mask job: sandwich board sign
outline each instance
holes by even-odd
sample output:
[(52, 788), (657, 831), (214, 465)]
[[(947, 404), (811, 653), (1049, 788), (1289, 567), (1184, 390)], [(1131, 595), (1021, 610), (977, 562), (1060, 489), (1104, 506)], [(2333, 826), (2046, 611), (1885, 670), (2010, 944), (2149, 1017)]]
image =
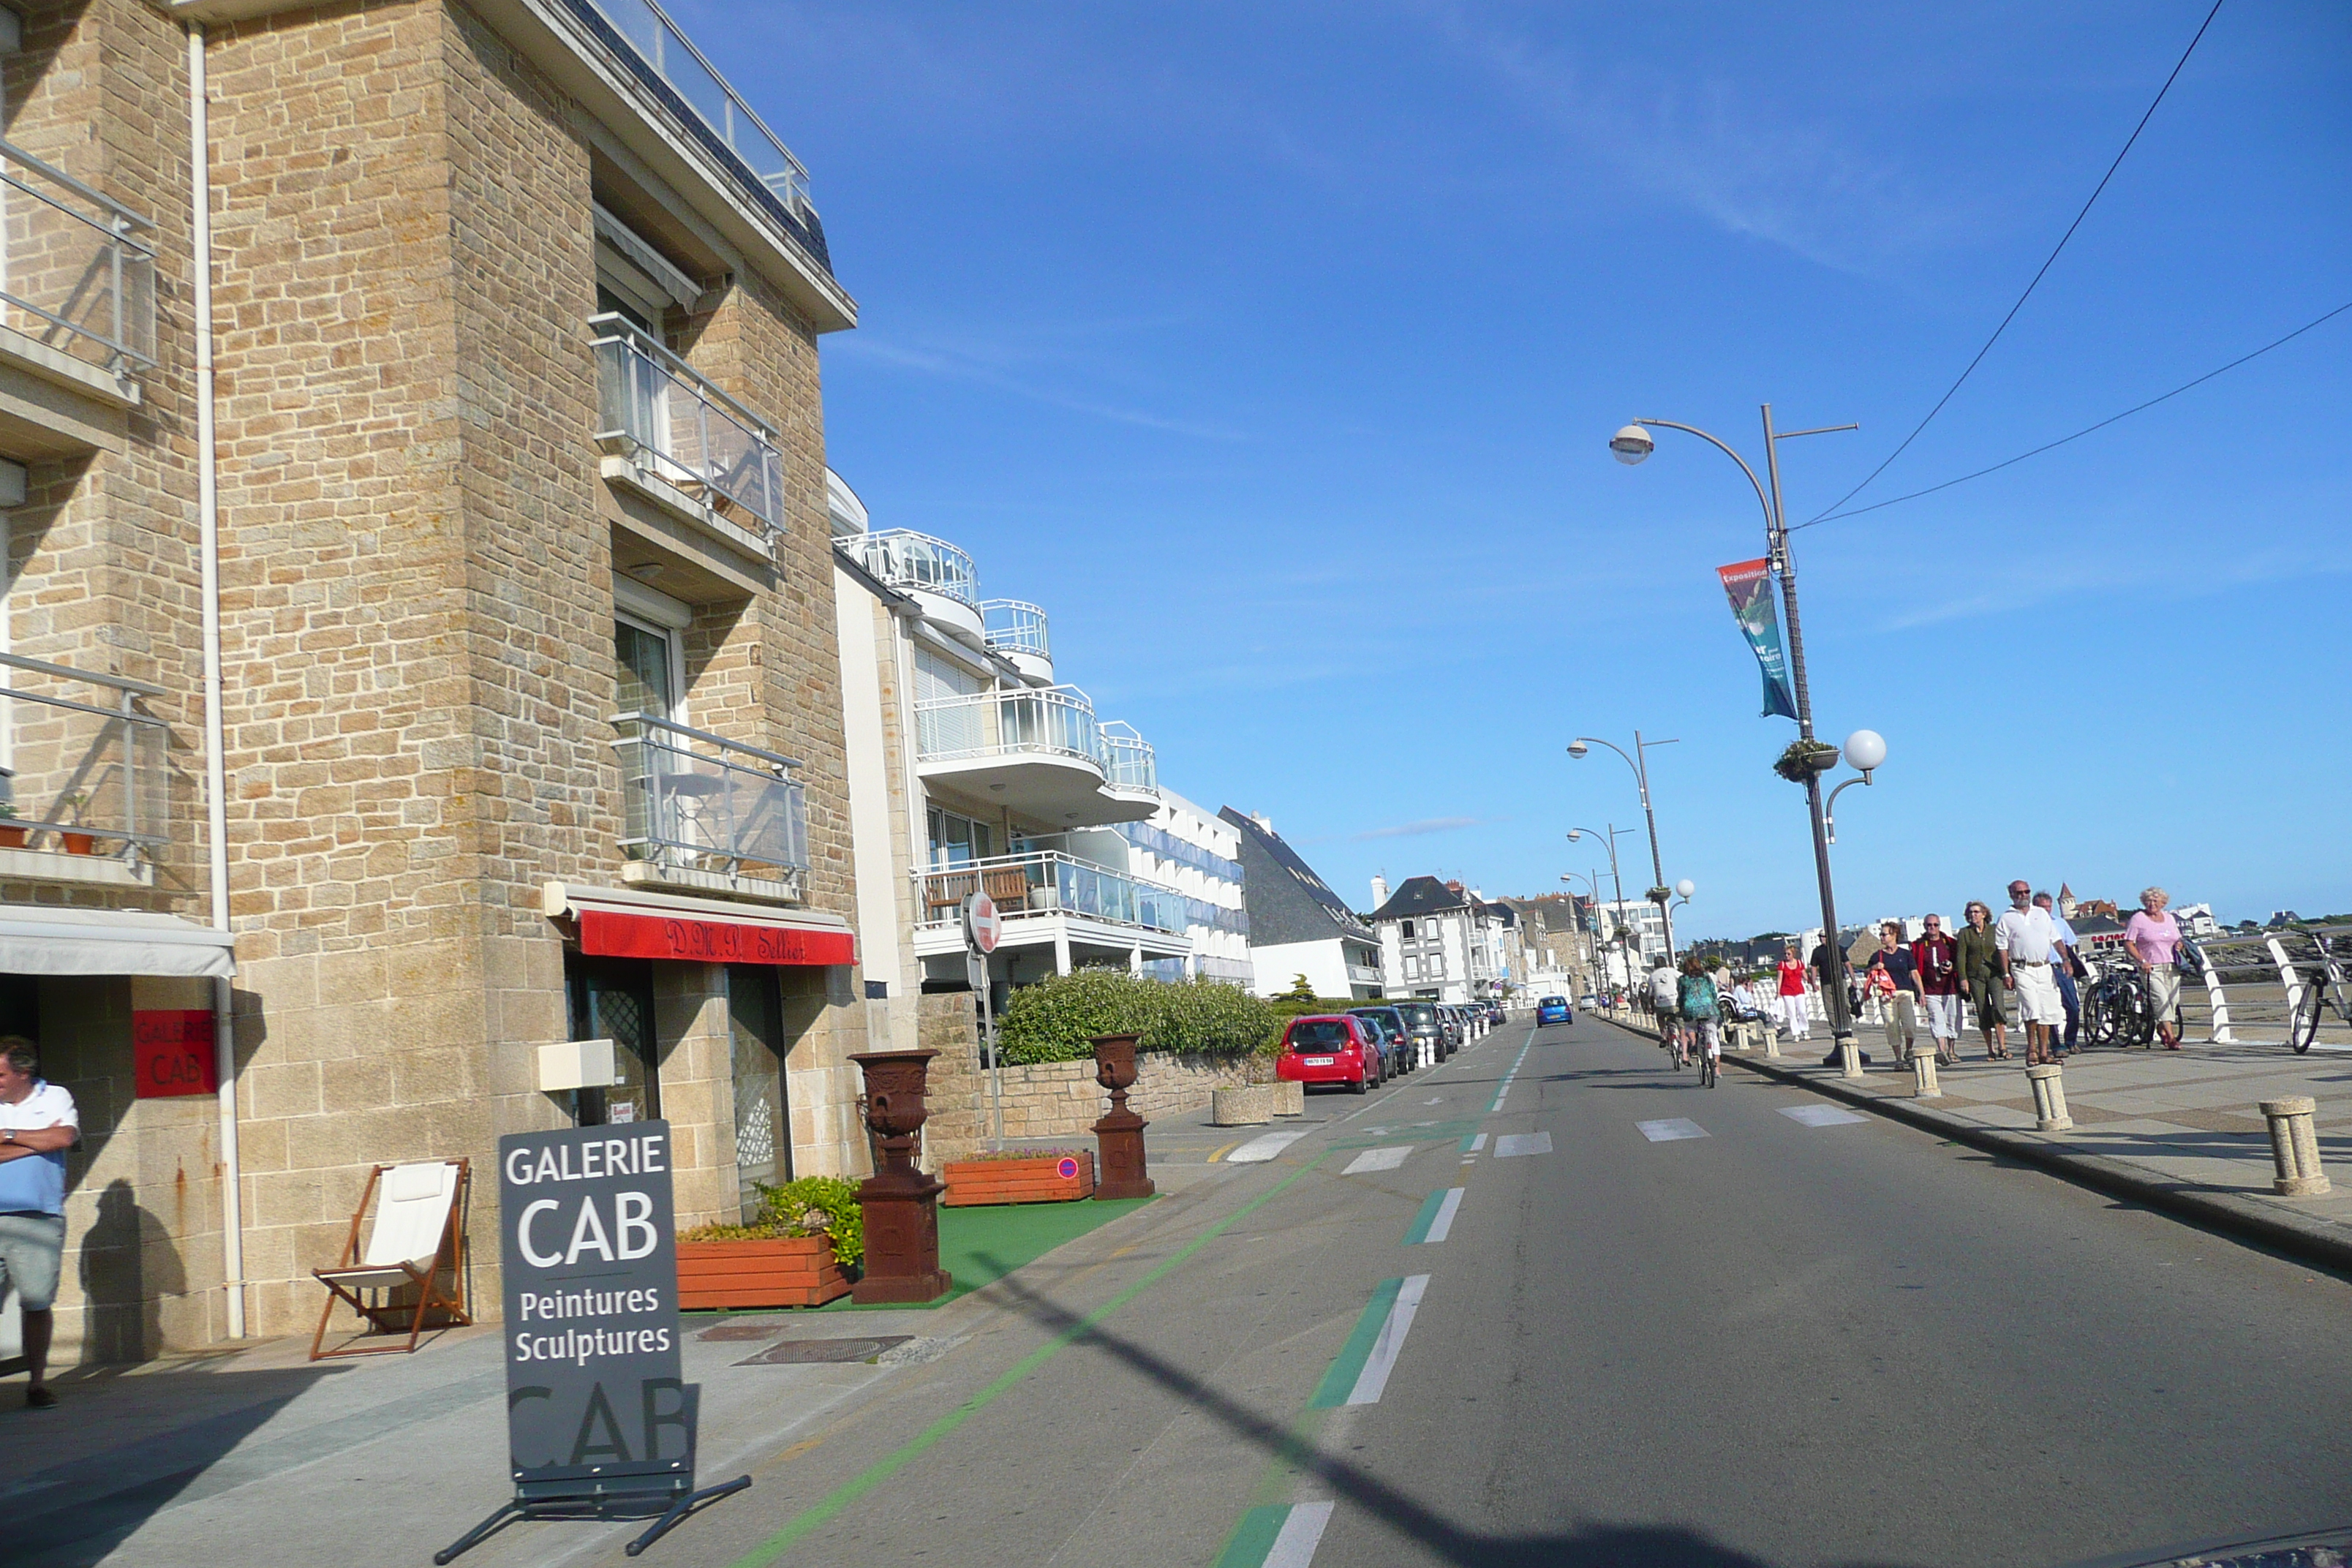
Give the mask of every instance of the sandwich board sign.
[(434, 1560), (446, 1563), (512, 1519), (661, 1517), (631, 1551), (632, 1555), (701, 1502), (750, 1485), (749, 1478), (702, 1492), (694, 1489), (697, 1390), (682, 1379), (669, 1125), (664, 1120), (508, 1135), (500, 1140), (499, 1158), (509, 1456), (515, 1499)]

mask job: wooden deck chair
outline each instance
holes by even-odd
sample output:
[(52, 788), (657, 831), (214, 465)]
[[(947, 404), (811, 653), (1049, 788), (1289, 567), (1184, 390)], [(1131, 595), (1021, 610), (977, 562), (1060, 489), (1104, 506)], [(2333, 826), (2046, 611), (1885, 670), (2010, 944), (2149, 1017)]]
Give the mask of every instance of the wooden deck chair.
[[(469, 1174), (467, 1160), (461, 1158), (373, 1167), (338, 1266), (312, 1272), (328, 1291), (310, 1359), (414, 1351), (431, 1312), (446, 1314), (432, 1326), (465, 1325), (472, 1321), (464, 1306), (464, 1204)], [(346, 1344), (331, 1352), (320, 1349), (337, 1300), (346, 1302), (370, 1322), (375, 1334), (396, 1335), (406, 1330), (404, 1343)], [(361, 1251), (360, 1234), (375, 1199), (364, 1253)], [(399, 1299), (413, 1291), (414, 1301)]]

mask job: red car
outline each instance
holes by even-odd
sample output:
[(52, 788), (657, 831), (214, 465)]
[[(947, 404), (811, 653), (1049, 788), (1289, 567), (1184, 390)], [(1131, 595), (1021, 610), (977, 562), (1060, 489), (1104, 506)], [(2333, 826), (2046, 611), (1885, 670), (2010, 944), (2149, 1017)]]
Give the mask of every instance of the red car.
[(1382, 1060), (1377, 1038), (1365, 1021), (1348, 1015), (1300, 1016), (1288, 1025), (1277, 1059), (1277, 1076), (1281, 1080), (1347, 1085), (1352, 1092), (1361, 1094), (1382, 1082)]

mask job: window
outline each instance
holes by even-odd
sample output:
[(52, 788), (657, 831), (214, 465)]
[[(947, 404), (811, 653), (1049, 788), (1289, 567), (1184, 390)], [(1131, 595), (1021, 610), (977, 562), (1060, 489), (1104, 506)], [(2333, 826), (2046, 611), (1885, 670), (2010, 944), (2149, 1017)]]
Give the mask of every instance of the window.
[(953, 868), (992, 857), (995, 836), (992, 826), (935, 807), (927, 811), (930, 863), (934, 868)]
[(1415, 925), (1413, 921), (1408, 920), (1402, 922), (1401, 935), (1402, 939), (1410, 941), (1415, 937)]
[(678, 676), (682, 666), (675, 632), (625, 616), (615, 618), (615, 642), (619, 704), (621, 712), (643, 712), (656, 718), (676, 721), (683, 705)]

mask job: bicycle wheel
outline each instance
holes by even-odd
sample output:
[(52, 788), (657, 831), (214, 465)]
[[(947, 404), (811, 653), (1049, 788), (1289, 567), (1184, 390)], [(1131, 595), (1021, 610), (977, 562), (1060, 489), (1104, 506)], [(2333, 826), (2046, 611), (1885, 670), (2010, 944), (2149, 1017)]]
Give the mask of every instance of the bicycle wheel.
[(2307, 1053), (2314, 1040), (2331, 983), (2322, 978), (2305, 976), (2302, 980), (2288, 1019), (2288, 1042), (2297, 1055)]

